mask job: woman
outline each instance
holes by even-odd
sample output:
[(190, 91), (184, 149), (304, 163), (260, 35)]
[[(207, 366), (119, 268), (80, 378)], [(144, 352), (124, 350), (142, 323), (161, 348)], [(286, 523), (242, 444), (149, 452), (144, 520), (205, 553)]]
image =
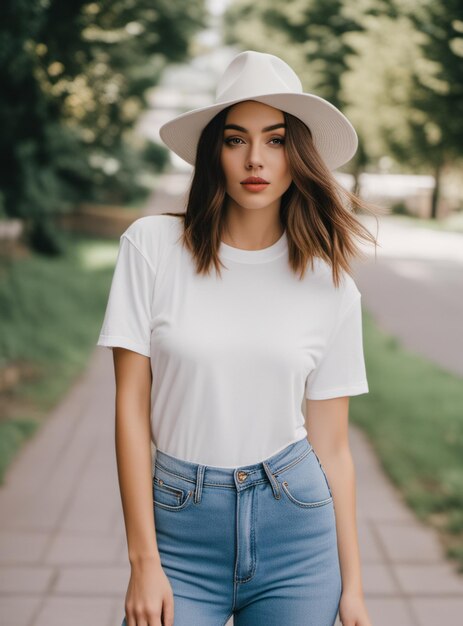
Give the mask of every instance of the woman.
[[(125, 606), (124, 626), (223, 626), (233, 614), (234, 626), (333, 626), (338, 612), (344, 626), (371, 626), (363, 597), (355, 513), (354, 468), (348, 442), (348, 396), (369, 392), (363, 355), (360, 293), (349, 273), (349, 258), (359, 254), (352, 237), (377, 242), (355, 218), (351, 208), (368, 206), (337, 183), (330, 170), (348, 161), (357, 149), (357, 136), (349, 121), (330, 102), (304, 92), (296, 73), (278, 57), (249, 50), (234, 57), (218, 84), (216, 104), (182, 114), (161, 127), (161, 137), (170, 148), (195, 166), (185, 215), (168, 213), (137, 219), (122, 236), (99, 345), (113, 348), (116, 383), (116, 452), (131, 571)], [(150, 442), (156, 445), (153, 469)]]

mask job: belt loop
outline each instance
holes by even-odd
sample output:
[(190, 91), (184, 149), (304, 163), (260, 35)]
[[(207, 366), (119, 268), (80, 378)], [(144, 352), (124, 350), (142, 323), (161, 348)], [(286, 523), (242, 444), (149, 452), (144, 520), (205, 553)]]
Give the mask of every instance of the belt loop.
[(281, 496), (279, 484), (272, 473), (266, 461), (263, 461), (263, 466), (269, 480), (271, 484), (274, 496), (277, 500), (281, 498)]
[(194, 497), (194, 501), (197, 505), (201, 500), (203, 482), (205, 470), (205, 466), (198, 463), (196, 479), (196, 484)]

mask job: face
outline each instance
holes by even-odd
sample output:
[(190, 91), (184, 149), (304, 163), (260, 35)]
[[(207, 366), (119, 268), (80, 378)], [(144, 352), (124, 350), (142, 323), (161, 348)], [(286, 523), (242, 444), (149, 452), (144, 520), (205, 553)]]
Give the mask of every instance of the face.
[[(221, 154), (221, 163), (226, 179), (226, 191), (228, 195), (228, 203), (248, 210), (272, 207), (279, 209), (281, 196), (288, 188), (292, 181), (290, 176), (285, 143), (284, 112), (271, 106), (255, 101), (245, 101), (234, 105), (228, 113), (225, 123)], [(243, 181), (251, 176), (263, 178), (269, 184), (244, 186)]]

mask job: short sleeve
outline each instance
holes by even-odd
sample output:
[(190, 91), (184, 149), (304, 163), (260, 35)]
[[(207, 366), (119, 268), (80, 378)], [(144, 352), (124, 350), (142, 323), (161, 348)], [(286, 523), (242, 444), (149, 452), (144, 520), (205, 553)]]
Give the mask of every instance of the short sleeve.
[(110, 348), (115, 347), (123, 347), (149, 357), (151, 353), (151, 305), (154, 289), (155, 272), (151, 264), (129, 235), (125, 233), (120, 237), (120, 244), (101, 331), (96, 345)]
[(369, 392), (364, 357), (363, 344), (361, 300), (361, 295), (359, 292), (356, 298), (345, 312), (337, 326), (324, 354), (316, 368), (307, 376), (305, 395), (306, 399), (327, 399), (336, 397), (357, 395)]

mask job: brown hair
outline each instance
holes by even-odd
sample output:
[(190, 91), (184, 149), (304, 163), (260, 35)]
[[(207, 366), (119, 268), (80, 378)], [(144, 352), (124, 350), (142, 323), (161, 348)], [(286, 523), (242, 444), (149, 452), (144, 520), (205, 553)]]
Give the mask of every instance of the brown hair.
[[(281, 198), (280, 211), (280, 221), (287, 234), (290, 267), (303, 278), (310, 260), (312, 270), (314, 257), (321, 257), (331, 266), (334, 285), (339, 286), (341, 269), (351, 274), (350, 258), (364, 256), (354, 242), (354, 237), (368, 241), (376, 246), (378, 241), (360, 222), (355, 216), (354, 211), (360, 209), (372, 215), (383, 212), (382, 208), (367, 203), (339, 183), (328, 168), (313, 144), (312, 135), (308, 127), (298, 118), (283, 111), (286, 126), (285, 143), (292, 182)], [(220, 162), (225, 121), (232, 104), (217, 114), (203, 129), (198, 144), (194, 171), (187, 199), (185, 213), (163, 213), (177, 216), (185, 221), (181, 241), (192, 253), (196, 266), (197, 273), (209, 273), (212, 263), (219, 275), (221, 262), (218, 253), (226, 210), (226, 180)]]

